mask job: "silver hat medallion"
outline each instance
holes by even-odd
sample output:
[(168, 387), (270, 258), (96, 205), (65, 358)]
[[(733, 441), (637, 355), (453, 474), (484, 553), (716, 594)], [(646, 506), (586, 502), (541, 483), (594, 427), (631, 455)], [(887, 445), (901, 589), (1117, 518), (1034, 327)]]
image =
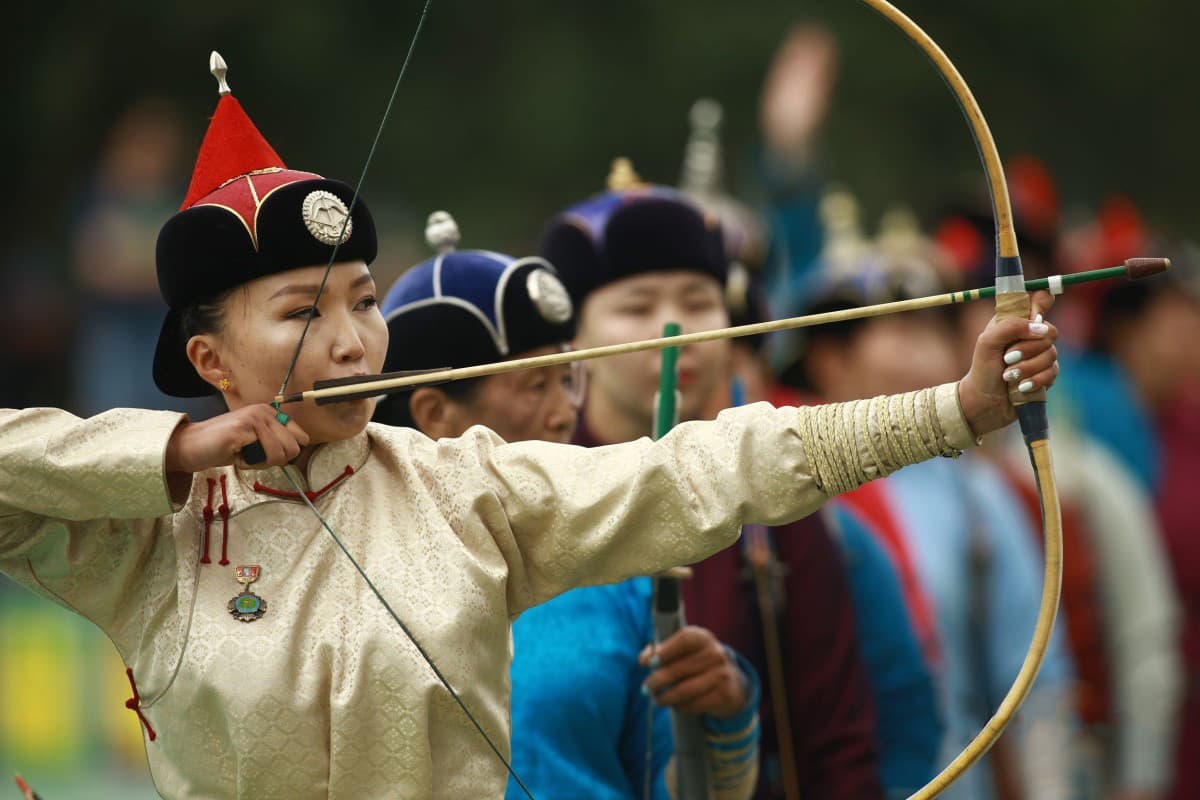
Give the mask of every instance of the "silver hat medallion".
[(548, 270), (539, 268), (529, 272), (526, 281), (526, 288), (529, 296), (535, 307), (545, 320), (554, 324), (561, 324), (566, 322), (572, 317), (573, 307), (569, 294), (559, 279)]
[(549, 270), (535, 269), (526, 279), (526, 290), (541, 318), (555, 325), (561, 325), (571, 318), (571, 314), (574, 309), (571, 305), (571, 295), (567, 294), (563, 283)]
[(314, 238), (323, 244), (333, 246), (347, 241), (352, 233), (353, 221), (345, 204), (339, 197), (326, 190), (317, 190), (308, 194), (302, 204), (302, 215), (305, 226)]

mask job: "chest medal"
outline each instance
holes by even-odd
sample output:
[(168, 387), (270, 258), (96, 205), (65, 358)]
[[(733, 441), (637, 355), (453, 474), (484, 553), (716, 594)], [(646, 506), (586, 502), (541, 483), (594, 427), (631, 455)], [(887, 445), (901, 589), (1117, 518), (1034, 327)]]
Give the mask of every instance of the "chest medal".
[(229, 611), (233, 618), (241, 622), (252, 622), (262, 617), (267, 609), (267, 602), (262, 598), (249, 590), (250, 585), (259, 578), (261, 570), (260, 565), (237, 565), (235, 569), (235, 579), (246, 588), (228, 602)]

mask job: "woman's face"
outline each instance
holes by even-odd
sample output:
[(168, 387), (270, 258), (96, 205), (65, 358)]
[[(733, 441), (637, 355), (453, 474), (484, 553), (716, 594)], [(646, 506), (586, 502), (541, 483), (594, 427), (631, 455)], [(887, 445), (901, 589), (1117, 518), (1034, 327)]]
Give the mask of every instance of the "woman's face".
[[(581, 312), (577, 344), (580, 348), (616, 344), (660, 337), (667, 322), (677, 322), (685, 333), (721, 328), (730, 324), (721, 286), (716, 279), (695, 271), (653, 272), (616, 281), (592, 292), (585, 300)], [(620, 410), (631, 419), (649, 419), (653, 413), (654, 396), (658, 389), (662, 357), (658, 351), (645, 351), (601, 359), (589, 365), (588, 401), (602, 393), (609, 406)], [(701, 418), (705, 405), (728, 375), (731, 354), (728, 341), (715, 341), (684, 346), (679, 354), (679, 387), (682, 397), (681, 418), (685, 420)]]
[[(377, 306), (375, 283), (364, 261), (335, 263), (315, 309), (313, 305), (326, 267), (322, 265), (299, 268), (254, 280), (231, 294), (224, 309), (220, 333), (195, 336), (189, 344), (189, 356), (203, 377), (215, 384), (224, 376), (231, 384), (224, 394), (231, 409), (270, 401), (276, 396), (310, 314), (313, 318), (289, 382), (288, 390), (307, 389), (317, 380), (378, 373), (382, 367), (388, 343), (387, 327)], [(313, 444), (352, 438), (364, 429), (373, 414), (375, 399), (364, 399), (319, 406), (310, 402), (293, 404), (285, 409), (308, 434)], [(206, 358), (197, 340), (211, 348), (211, 356)]]

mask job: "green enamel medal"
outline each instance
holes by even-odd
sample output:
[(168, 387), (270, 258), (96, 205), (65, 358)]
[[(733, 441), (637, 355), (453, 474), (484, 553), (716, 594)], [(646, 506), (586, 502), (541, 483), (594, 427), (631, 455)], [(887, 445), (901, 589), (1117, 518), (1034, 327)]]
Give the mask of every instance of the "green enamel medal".
[(246, 588), (228, 602), (228, 608), (231, 615), (240, 622), (252, 622), (262, 617), (267, 609), (267, 602), (259, 596), (249, 590), (249, 586), (259, 578), (262, 568), (258, 565), (237, 565), (235, 569), (235, 577), (239, 583), (243, 584)]

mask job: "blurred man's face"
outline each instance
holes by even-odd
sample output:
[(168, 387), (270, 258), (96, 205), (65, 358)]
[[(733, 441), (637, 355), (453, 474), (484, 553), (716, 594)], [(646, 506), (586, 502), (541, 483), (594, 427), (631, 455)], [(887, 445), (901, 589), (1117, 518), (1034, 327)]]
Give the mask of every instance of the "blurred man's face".
[[(482, 425), (492, 430), (509, 442), (540, 440), (562, 443), (569, 443), (574, 433), (582, 397), (584, 372), (579, 365), (561, 365), (493, 375), (482, 379), (468, 399), (452, 399), (445, 396), (446, 412), (434, 424), (418, 418), (418, 427), (432, 437), (459, 436), (474, 425)], [(521, 353), (514, 358), (526, 358), (561, 352), (560, 346), (546, 346)]]
[(827, 400), (842, 401), (917, 390), (958, 378), (958, 356), (951, 327), (939, 316), (918, 313), (893, 315), (872, 320), (848, 342), (836, 348), (838, 352), (822, 359), (821, 375), (817, 376), (818, 388)]
[(1168, 291), (1157, 296), (1135, 320), (1129, 320), (1113, 329), (1114, 354), (1133, 380), (1144, 402), (1152, 408), (1167, 404), (1175, 399), (1180, 389), (1200, 382), (1200, 314), (1200, 302), (1182, 291)]
[[(679, 323), (684, 333), (720, 328), (729, 325), (721, 284), (714, 278), (697, 272), (682, 270), (650, 273), (620, 280), (594, 291), (586, 299), (581, 310), (577, 349), (660, 337), (667, 322)], [(591, 361), (589, 365), (588, 404), (599, 403), (644, 428), (649, 434), (662, 357), (658, 351), (647, 351)], [(727, 340), (684, 346), (679, 355), (679, 388), (682, 395), (681, 420), (695, 419), (702, 416), (704, 406), (728, 374), (730, 350)]]

